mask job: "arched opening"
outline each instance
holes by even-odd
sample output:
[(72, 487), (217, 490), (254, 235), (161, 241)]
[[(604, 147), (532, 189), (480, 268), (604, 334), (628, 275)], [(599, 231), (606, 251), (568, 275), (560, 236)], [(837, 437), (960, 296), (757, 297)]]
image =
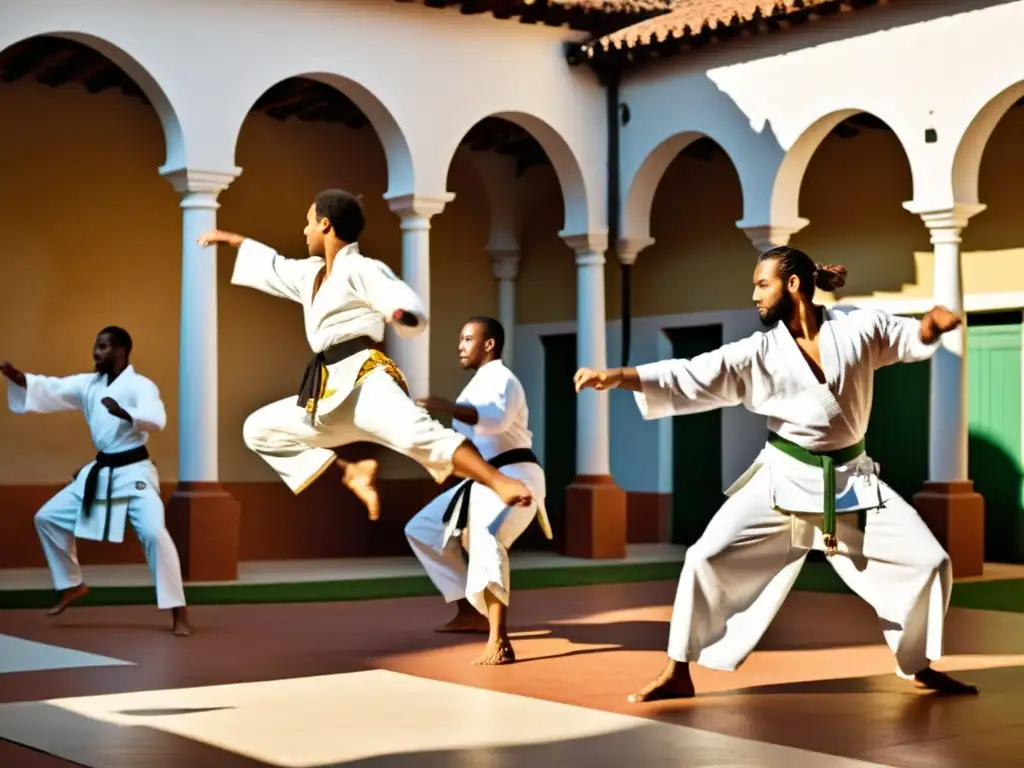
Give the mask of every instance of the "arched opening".
[[(799, 139), (789, 153), (806, 158), (803, 171), (788, 157), (779, 176), (791, 171), (794, 183), (786, 193), (799, 200), (799, 215), (811, 222), (791, 238), (790, 244), (804, 250), (818, 262), (846, 264), (851, 271), (842, 295), (848, 297), (904, 292), (910, 295), (928, 295), (931, 286), (923, 283), (930, 251), (927, 232), (919, 218), (907, 212), (901, 204), (913, 197), (912, 175), (906, 153), (897, 135), (885, 121), (865, 111), (823, 117)], [(818, 141), (815, 134), (825, 133)]]
[[(902, 203), (913, 198), (912, 174), (904, 147), (890, 126), (878, 117), (862, 111), (824, 118), (835, 121), (815, 148), (798, 186), (800, 213), (810, 224), (791, 238), (790, 244), (805, 251), (817, 262), (843, 264), (849, 268), (848, 283), (837, 295), (853, 305), (861, 298), (931, 297), (931, 249), (927, 230), (920, 219), (904, 210)], [(909, 500), (921, 487), (928, 472), (929, 363), (885, 367), (876, 373), (873, 407), (867, 435), (867, 451), (881, 464), (883, 479)], [(803, 137), (796, 145), (797, 151), (806, 151)], [(829, 124), (819, 121), (817, 129)]]
[[(969, 456), (969, 475), (985, 500), (985, 562), (1024, 562), (1024, 469), (1022, 465), (1021, 403), (1022, 399), (1022, 324), (1021, 301), (1011, 301), (1003, 311), (969, 313), (967, 333)], [(983, 108), (963, 144), (974, 143), (976, 200), (987, 207), (971, 220), (962, 233), (961, 256), (964, 291), (969, 294), (1024, 294), (1024, 226), (1019, 217), (1019, 180), (1024, 172), (1024, 150), (1021, 146), (1024, 129), (1024, 83), (1006, 91)], [(957, 170), (967, 177), (971, 168), (961, 165)]]
[[(0, 344), (4, 357), (25, 371), (60, 376), (90, 371), (94, 335), (106, 325), (122, 325), (134, 338), (133, 365), (159, 385), (170, 423), (150, 448), (164, 480), (173, 482), (177, 474), (177, 353), (180, 309), (181, 221), (178, 196), (157, 170), (168, 158), (167, 105), (161, 94), (128, 76), (127, 56), (106, 45), (119, 61), (80, 41), (54, 36), (28, 38), (0, 51), (0, 193), (0, 267), (4, 275), (6, 321), (0, 328)], [(0, 543), (0, 558), (8, 567), (43, 565), (31, 516), (95, 451), (81, 413), (73, 412), (42, 417), (14, 417), (6, 408), (0, 410), (0, 504), (8, 517), (17, 516)], [(90, 562), (142, 562), (142, 552), (130, 534), (131, 547), (83, 542), (78, 552)], [(164, 121), (152, 103), (160, 100)]]
[[(670, 139), (654, 152), (662, 155), (664, 174), (647, 180), (651, 245), (640, 253), (633, 271), (633, 356), (637, 362), (672, 357), (691, 358), (749, 333), (755, 320), (749, 307), (750, 279), (756, 253), (750, 241), (735, 223), (743, 217), (744, 203), (740, 180), (732, 159), (714, 139), (696, 133)], [(663, 494), (671, 491), (668, 536), (674, 544), (693, 544), (723, 500), (722, 489), (741, 471), (731, 454), (736, 446), (745, 445), (748, 426), (741, 413), (718, 411), (666, 420), (660, 445), (672, 447), (656, 461), (639, 461), (624, 454), (612, 457), (616, 467), (636, 475), (619, 479), (625, 487), (658, 488)], [(644, 441), (638, 432), (635, 439), (620, 438), (611, 450), (636, 452), (635, 445)], [(629, 423), (623, 416), (612, 416), (626, 430)], [(671, 487), (664, 487), (659, 477), (671, 476)], [(637, 203), (632, 189), (628, 206)]]
[(468, 316), (485, 313), (502, 320), (513, 351), (513, 367), (524, 377), (524, 369), (543, 368), (543, 397), (530, 403), (535, 445), (543, 459), (547, 481), (547, 506), (555, 536), (553, 544), (543, 537), (538, 525), (531, 525), (516, 544), (517, 549), (547, 549), (563, 546), (565, 489), (575, 477), (576, 406), (571, 381), (576, 356), (575, 333), (541, 334), (543, 351), (535, 362), (530, 351), (516, 348), (516, 326), (575, 321), (575, 291), (565, 287), (575, 285), (575, 262), (560, 234), (565, 218), (564, 168), (561, 173), (543, 143), (528, 127), (505, 116), (489, 116), (474, 124), (463, 137), (448, 169), (447, 188), (455, 197), (433, 229), (432, 274), (444, 276), (432, 282), (434, 324), (431, 381), (446, 387), (440, 394), (455, 397), (468, 378), (458, 368), (455, 353), (458, 330)]

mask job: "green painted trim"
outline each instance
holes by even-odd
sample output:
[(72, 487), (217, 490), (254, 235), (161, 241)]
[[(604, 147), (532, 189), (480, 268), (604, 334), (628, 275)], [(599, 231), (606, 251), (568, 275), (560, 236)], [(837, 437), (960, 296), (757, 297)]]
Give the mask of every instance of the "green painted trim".
[[(374, 579), (270, 584), (243, 584), (186, 586), (186, 597), (190, 605), (216, 605), (258, 603), (292, 603), (367, 600), (436, 595), (436, 590), (425, 576)], [(682, 566), (681, 562), (666, 562), (525, 569), (513, 572), (516, 590), (524, 590), (604, 584), (676, 580)], [(954, 584), (951, 604), (956, 607), (1024, 613), (1024, 579), (997, 580)], [(76, 604), (83, 606), (116, 606), (151, 605), (156, 602), (153, 587), (93, 587), (88, 596)], [(829, 564), (811, 562), (802, 569), (794, 588), (799, 591), (839, 594), (852, 594)], [(29, 609), (46, 609), (54, 603), (55, 596), (52, 590), (0, 591), (0, 610)]]
[[(370, 579), (281, 583), (273, 584), (238, 584), (185, 586), (186, 599), (190, 605), (235, 604), (244, 603), (287, 603), (365, 600), (434, 595), (437, 591), (426, 576)], [(513, 570), (513, 578), (516, 590), (677, 579), (683, 562), (665, 562), (561, 567)], [(92, 587), (88, 595), (75, 604), (82, 606), (117, 606), (151, 604), (156, 601), (153, 587), (131, 586), (127, 587)], [(50, 607), (56, 600), (53, 590), (0, 591), (0, 609), (37, 609)]]

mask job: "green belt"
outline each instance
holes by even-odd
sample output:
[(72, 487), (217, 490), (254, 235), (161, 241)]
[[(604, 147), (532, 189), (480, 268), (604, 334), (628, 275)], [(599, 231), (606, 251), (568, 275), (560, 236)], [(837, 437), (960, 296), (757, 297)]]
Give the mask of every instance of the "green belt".
[(837, 546), (836, 529), (836, 489), (835, 466), (845, 464), (855, 459), (865, 451), (865, 441), (862, 439), (855, 444), (835, 451), (817, 452), (805, 448), (773, 432), (769, 432), (768, 444), (795, 459), (807, 465), (819, 467), (823, 470), (824, 480), (823, 509), (823, 529), (826, 551), (835, 551)]

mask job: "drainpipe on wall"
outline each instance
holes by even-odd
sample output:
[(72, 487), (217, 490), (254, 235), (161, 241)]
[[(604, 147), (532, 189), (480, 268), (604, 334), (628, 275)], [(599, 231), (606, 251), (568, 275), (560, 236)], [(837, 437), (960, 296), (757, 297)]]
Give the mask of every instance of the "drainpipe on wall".
[(607, 213), (609, 233), (608, 258), (619, 261), (621, 280), (621, 325), (622, 329), (621, 352), (621, 367), (628, 366), (631, 342), (631, 266), (619, 260), (621, 205), (620, 188), (620, 126), (626, 122), (628, 112), (620, 102), (620, 71), (617, 65), (613, 64), (600, 71), (598, 76), (605, 88), (606, 96), (607, 145)]
[(619, 261), (621, 278), (622, 366), (628, 366), (631, 342), (631, 265), (622, 263), (619, 257), (621, 208), (620, 185), (620, 126), (629, 122), (628, 106), (620, 102), (620, 64), (616, 61), (596, 62), (589, 56), (592, 52), (590, 43), (571, 42), (567, 44), (565, 49), (568, 66), (589, 65), (606, 91), (607, 153), (607, 210), (609, 241), (606, 257)]

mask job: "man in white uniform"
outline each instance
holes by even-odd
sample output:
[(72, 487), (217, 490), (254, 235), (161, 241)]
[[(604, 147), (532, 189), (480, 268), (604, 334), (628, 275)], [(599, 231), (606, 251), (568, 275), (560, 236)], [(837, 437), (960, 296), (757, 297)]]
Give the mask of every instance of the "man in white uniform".
[[(629, 699), (635, 702), (694, 696), (689, 662), (719, 670), (735, 670), (756, 646), (788, 594), (811, 548), (824, 550), (841, 579), (876, 610), (900, 676), (944, 693), (977, 693), (975, 689), (929, 667), (942, 654), (943, 626), (952, 586), (950, 559), (914, 509), (879, 478), (877, 465), (863, 452), (871, 405), (874, 371), (889, 364), (927, 360), (936, 350), (941, 335), (959, 326), (961, 318), (938, 306), (916, 321), (876, 311), (841, 313), (813, 305), (815, 287), (831, 291), (844, 285), (846, 268), (817, 265), (800, 250), (780, 246), (763, 253), (755, 270), (753, 299), (766, 330), (689, 360), (674, 360), (602, 372), (582, 368), (575, 376), (576, 389), (631, 389), (644, 419), (689, 414), (737, 404), (768, 418), (769, 440), (751, 468), (726, 492), (730, 497), (686, 555), (673, 611), (668, 648), (669, 663), (661, 675)], [(858, 530), (856, 511), (866, 511), (866, 530)]]
[[(508, 635), (507, 620), (510, 586), (509, 548), (536, 516), (548, 538), (552, 538), (543, 504), (546, 493), (545, 476), (533, 451), (525, 391), (516, 376), (503, 364), (504, 329), (496, 319), (476, 316), (467, 321), (461, 330), (458, 348), (460, 367), (476, 372), (454, 403), (432, 395), (418, 402), (430, 412), (451, 415), (453, 428), (474, 442), (484, 458), (508, 476), (523, 481), (532, 493), (533, 503), (527, 506), (510, 506), (489, 489), (468, 480), (438, 496), (409, 521), (405, 530), (410, 545), (446, 602), (457, 602), (457, 615), (438, 632), (489, 632), (489, 639), (483, 654), (473, 662), (476, 666), (514, 663), (515, 655)], [(463, 545), (468, 553), (468, 566), (462, 555)]]
[(382, 262), (362, 255), (357, 242), (365, 223), (360, 200), (343, 190), (321, 191), (307, 211), (305, 234), (309, 259), (286, 259), (265, 245), (236, 234), (214, 230), (199, 237), (200, 245), (225, 244), (238, 249), (231, 282), (301, 304), (307, 338), (314, 354), (307, 367), (297, 398), (285, 398), (251, 413), (242, 429), (247, 447), (259, 454), (297, 495), (333, 464), (341, 466), (344, 484), (367, 505), (371, 519), (379, 515), (379, 501), (375, 483), (376, 461), (345, 462), (332, 449), (363, 441), (384, 445), (419, 462), (439, 484), (453, 473), (482, 482), (510, 504), (529, 506), (532, 502), (527, 486), (491, 467), (465, 437), (435, 421), (409, 398), (403, 373), (378, 348), (384, 337), (385, 323), (392, 323), (400, 336), (407, 337), (422, 332), (429, 322), (419, 297)]
[(8, 380), (8, 406), (13, 413), (52, 413), (80, 409), (85, 415), (98, 454), (95, 460), (78, 471), (73, 481), (47, 502), (35, 516), (35, 524), (59, 599), (48, 615), (54, 616), (88, 593), (76, 555), (75, 538), (123, 543), (126, 519), (134, 528), (153, 576), (158, 608), (172, 612), (172, 630), (176, 636), (190, 635), (178, 552), (166, 528), (157, 470), (146, 448), (150, 433), (163, 430), (167, 417), (157, 386), (128, 364), (133, 342), (126, 330), (111, 326), (97, 334), (93, 352), (95, 372), (59, 378), (23, 373), (8, 362), (0, 363), (0, 371)]

